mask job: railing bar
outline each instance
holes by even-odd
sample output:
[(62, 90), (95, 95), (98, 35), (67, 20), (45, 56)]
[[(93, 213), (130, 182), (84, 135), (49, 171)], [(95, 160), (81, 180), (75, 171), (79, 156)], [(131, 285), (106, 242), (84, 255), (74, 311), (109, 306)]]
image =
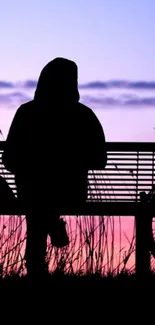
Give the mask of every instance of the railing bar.
[(95, 198), (92, 198), (87, 200), (91, 201), (89, 202), (93, 201), (100, 202), (104, 201), (105, 202), (110, 202), (112, 201), (117, 203), (118, 202), (130, 202), (128, 203), (136, 202), (134, 203), (140, 202), (140, 199), (136, 200), (127, 198), (121, 199), (122, 198), (117, 198), (117, 201), (116, 198), (103, 198), (99, 199)]
[[(144, 149), (151, 151), (154, 151), (155, 146), (154, 142), (107, 142), (107, 149), (111, 150), (109, 151), (113, 150), (114, 147), (116, 149), (114, 150), (120, 151), (124, 150), (125, 151), (131, 150), (136, 151), (145, 151)], [(0, 149), (3, 150), (5, 145), (5, 141), (0, 141)], [(40, 146), (41, 149), (44, 146)]]
[[(107, 163), (107, 166), (115, 166), (113, 165), (122, 166), (133, 166), (137, 165), (137, 161), (134, 162), (136, 163), (119, 163), (115, 162), (111, 163)], [(139, 163), (139, 166), (148, 166), (152, 167), (152, 165), (155, 165), (151, 163), (153, 162), (148, 163), (150, 164), (146, 163)]]
[[(113, 187), (113, 193), (120, 191), (123, 191), (125, 193), (130, 191), (131, 192), (135, 191), (135, 187), (134, 189), (132, 188), (126, 188), (126, 189), (122, 187), (123, 188), (117, 188)], [(98, 187), (90, 188), (89, 186), (89, 191), (91, 192), (95, 190), (102, 191), (106, 191), (110, 190), (110, 188), (104, 187), (100, 188)], [(152, 187), (151, 185), (147, 187), (138, 187), (138, 191), (148, 191), (153, 188)], [(111, 190), (112, 192), (112, 189)]]
[[(108, 178), (110, 177), (106, 178), (108, 177), (102, 178), (96, 178), (95, 181), (105, 181), (103, 182), (108, 181), (118, 181), (122, 182), (127, 181), (132, 182), (136, 182), (135, 178), (134, 180), (132, 176), (129, 177), (131, 178), (120, 178), (119, 175), (116, 175), (116, 177), (112, 177)], [(149, 178), (140, 178), (139, 181), (150, 182), (151, 178), (150, 177), (152, 176), (149, 176)], [(88, 181), (90, 180), (94, 180), (94, 178), (88, 177)]]
[[(134, 186), (137, 184), (133, 183), (133, 181), (132, 179), (132, 183), (123, 183), (122, 180), (118, 181), (122, 183), (116, 183), (110, 182), (112, 183), (106, 182), (97, 182), (99, 181), (95, 182), (87, 182), (89, 186), (90, 185), (99, 186), (103, 185), (107, 185), (112, 186), (110, 185), (117, 186), (124, 186), (122, 187), (127, 186)], [(149, 181), (149, 184), (145, 183), (142, 183), (138, 185), (140, 186), (152, 186), (152, 182)]]
[[(111, 191), (113, 191), (114, 195), (125, 195), (132, 196), (133, 194), (134, 193), (130, 193), (134, 191), (135, 193), (136, 191), (136, 189), (133, 189), (134, 190), (132, 191), (132, 189), (113, 189), (111, 187)], [(106, 196), (107, 194), (110, 190), (109, 188), (100, 188), (102, 189), (96, 188), (98, 189), (94, 188), (88, 188), (88, 192), (91, 193), (95, 194), (94, 195), (98, 193), (105, 193)], [(121, 193), (116, 193), (118, 192), (123, 192)], [(141, 190), (140, 188), (139, 190)], [(139, 195), (138, 193), (137, 195)]]
[[(93, 175), (98, 176), (119, 176), (117, 177), (122, 176), (127, 176), (129, 172), (128, 170), (128, 173), (119, 173), (121, 172), (115, 173), (105, 173), (107, 174), (100, 173), (96, 173)], [(151, 174), (145, 173), (141, 173), (140, 176), (151, 176)], [(132, 175), (131, 177), (135, 176), (136, 175)]]
[[(131, 169), (127, 168), (129, 169), (123, 168), (122, 167), (120, 168), (119, 166), (118, 171), (122, 170), (120, 171), (124, 170), (123, 171), (127, 170), (126, 171), (132, 170), (133, 171), (137, 171), (137, 168), (133, 168)], [(152, 168), (140, 168), (139, 171), (151, 171), (152, 173)], [(106, 167), (105, 169), (105, 173), (107, 171), (111, 171), (116, 170), (116, 167), (112, 168), (110, 168)]]
[[(107, 155), (110, 156), (130, 156), (128, 157), (133, 156), (135, 156), (136, 158), (136, 153), (126, 153), (120, 152), (122, 153), (118, 152), (114, 153), (115, 152), (110, 151), (112, 152), (107, 152)], [(152, 156), (152, 153), (148, 152), (144, 153), (145, 152), (141, 153), (140, 152), (140, 156), (149, 156), (147, 157)], [(112, 158), (115, 159), (115, 157)]]
[[(113, 157), (115, 158), (111, 157), (113, 158), (109, 157), (108, 156), (108, 160), (113, 161), (113, 160), (116, 161), (129, 161), (134, 160), (134, 161), (138, 160), (135, 158), (129, 157), (131, 158), (127, 157), (129, 158), (124, 157), (126, 158), (121, 158)], [(151, 158), (143, 158), (139, 157), (139, 161), (142, 161), (140, 160), (145, 161), (150, 161), (153, 159)], [(153, 154), (149, 155), (152, 156), (152, 155)]]
[(1, 175), (1, 176), (5, 176), (5, 178), (15, 178), (15, 176), (11, 174), (7, 173), (5, 173), (2, 171), (1, 173), (0, 171)]
[[(111, 194), (110, 198), (109, 198), (110, 200), (113, 196), (116, 197), (129, 197), (133, 196), (133, 192), (132, 194), (124, 193), (114, 193), (113, 195)], [(103, 193), (105, 194), (103, 194), (98, 191), (99, 192), (94, 193), (90, 192), (87, 194), (92, 196), (92, 197), (97, 195), (100, 194), (100, 198), (102, 197), (107, 198), (105, 197), (109, 194), (105, 192)], [(139, 197), (138, 193), (137, 196), (135, 193), (134, 198), (137, 197)], [(132, 197), (131, 200), (134, 200)]]
[[(136, 160), (135, 163), (117, 163), (117, 161), (112, 162), (114, 163), (107, 163), (107, 166), (116, 166), (114, 165), (123, 166), (134, 166), (138, 163), (137, 162)], [(14, 175), (13, 175), (8, 171), (4, 169), (6, 168), (0, 167), (0, 170), (2, 170), (3, 175), (10, 175), (10, 177), (14, 177)], [(145, 163), (141, 163), (138, 165), (143, 166), (148, 166), (152, 167), (153, 164), (150, 162), (150, 164)], [(106, 170), (108, 170), (110, 169), (106, 167), (105, 171)], [(155, 167), (155, 162), (154, 165)], [(111, 167), (110, 170), (112, 169)], [(145, 170), (147, 170), (146, 168)], [(104, 173), (104, 170), (103, 171)]]
[[(120, 170), (122, 171), (126, 171), (126, 173), (120, 173), (119, 170), (117, 172), (113, 173), (107, 172), (109, 173), (95, 173), (95, 176), (105, 177), (105, 178), (100, 178), (101, 180), (105, 180), (107, 175), (108, 177), (110, 176), (114, 176), (118, 177), (124, 175), (122, 176), (127, 176), (131, 177), (136, 176), (135, 174), (130, 176), (129, 174), (132, 174), (131, 171), (133, 172), (134, 171), (135, 173), (135, 169), (130, 170), (122, 169)], [(153, 171), (151, 169), (149, 170), (145, 169), (146, 172), (147, 171), (149, 172), (147, 173), (140, 173), (142, 171), (143, 171), (145, 170), (143, 169), (140, 169), (139, 172), (139, 177), (140, 176), (152, 176), (152, 173), (149, 173)], [(9, 176), (8, 178), (8, 175), (4, 175), (3, 173), (0, 173), (1, 176), (8, 180), (11, 179), (15, 179), (15, 177)], [(124, 178), (122, 179), (121, 177), (121, 180), (126, 180), (124, 179), (130, 180), (130, 178)], [(88, 172), (89, 179), (92, 179), (89, 177), (93, 174), (89, 173)], [(113, 171), (115, 169), (109, 169), (111, 170), (107, 170), (109, 171)], [(59, 178), (59, 175), (56, 177)], [(99, 178), (95, 179), (98, 180), (98, 179)], [(93, 175), (92, 178), (93, 180)]]

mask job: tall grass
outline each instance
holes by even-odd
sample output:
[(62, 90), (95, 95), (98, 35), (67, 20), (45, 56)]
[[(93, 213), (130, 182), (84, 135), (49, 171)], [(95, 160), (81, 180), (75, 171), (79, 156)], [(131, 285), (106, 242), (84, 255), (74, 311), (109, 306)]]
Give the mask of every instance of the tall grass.
[[(135, 264), (134, 262), (135, 240), (135, 226), (133, 220), (129, 221), (132, 225), (132, 234), (130, 230), (130, 236), (124, 231), (123, 226), (124, 222), (123, 217), (91, 216), (62, 216), (65, 220), (67, 224), (67, 230), (70, 240), (69, 246), (61, 249), (57, 249), (51, 245), (50, 238), (47, 238), (47, 254), (46, 258), (49, 264), (49, 272), (62, 271), (68, 274), (78, 274), (95, 273), (104, 274), (111, 273), (115, 275), (123, 271), (134, 271)], [(24, 255), (26, 243), (26, 221), (24, 216), (10, 216), (6, 217), (2, 216), (0, 218), (0, 275), (3, 276), (14, 273), (21, 275), (26, 273)], [(100, 200), (98, 193), (96, 198)]]
[[(134, 263), (133, 254), (135, 249), (134, 238), (134, 232), (131, 241), (128, 239), (126, 234), (122, 234), (126, 240), (126, 247), (122, 246), (120, 242), (115, 244), (116, 221), (120, 226), (117, 232), (121, 231), (121, 217), (116, 220), (115, 217), (85, 216), (73, 217), (65, 217), (67, 224), (67, 229), (70, 240), (69, 246), (61, 249), (57, 249), (51, 245), (50, 238), (47, 239), (47, 254), (46, 258), (49, 263), (49, 269), (51, 272), (58, 271), (62, 271), (65, 273), (74, 274), (97, 273), (103, 274), (110, 273), (116, 274), (122, 271), (128, 270), (133, 271), (134, 269)], [(3, 276), (10, 274), (16, 273), (21, 275), (26, 273), (24, 255), (26, 240), (26, 223), (24, 217), (13, 217), (15, 216), (5, 217), (1, 216), (0, 221), (0, 275)], [(120, 233), (116, 236), (120, 238)]]

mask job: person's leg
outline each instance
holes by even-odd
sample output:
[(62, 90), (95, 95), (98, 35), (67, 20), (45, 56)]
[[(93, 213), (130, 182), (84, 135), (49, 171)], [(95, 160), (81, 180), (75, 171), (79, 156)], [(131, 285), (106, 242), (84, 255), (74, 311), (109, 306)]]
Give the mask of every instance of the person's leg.
[(69, 244), (69, 240), (68, 235), (66, 229), (66, 222), (62, 219), (60, 219), (60, 214), (55, 210), (57, 209), (53, 209), (53, 211), (52, 215), (48, 217), (47, 224), (48, 233), (50, 236), (52, 245), (58, 248), (61, 248), (66, 246)]
[(35, 216), (33, 215), (27, 215), (26, 219), (27, 223), (27, 236), (26, 251), (25, 255), (27, 271), (29, 275), (35, 274), (34, 275), (40, 274), (44, 274), (47, 270), (47, 265), (45, 261), (46, 251), (46, 247), (47, 233), (43, 222), (39, 218), (35, 218)]

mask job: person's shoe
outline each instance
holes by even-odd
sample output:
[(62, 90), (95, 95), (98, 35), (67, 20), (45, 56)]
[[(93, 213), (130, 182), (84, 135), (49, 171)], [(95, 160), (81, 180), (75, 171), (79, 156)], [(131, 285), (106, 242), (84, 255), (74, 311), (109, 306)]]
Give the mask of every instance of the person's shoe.
[(69, 238), (66, 229), (66, 223), (63, 219), (59, 219), (51, 225), (51, 228), (49, 234), (51, 238), (51, 241), (52, 245), (58, 248), (61, 248), (66, 246), (69, 245)]

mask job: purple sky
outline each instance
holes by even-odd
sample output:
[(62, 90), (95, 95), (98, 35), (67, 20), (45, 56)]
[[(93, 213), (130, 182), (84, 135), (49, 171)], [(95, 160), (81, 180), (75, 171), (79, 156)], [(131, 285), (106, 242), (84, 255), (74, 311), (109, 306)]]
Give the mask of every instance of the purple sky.
[[(46, 63), (55, 57), (60, 56), (74, 60), (79, 66), (79, 82), (80, 86), (81, 101), (87, 104), (94, 109), (98, 109), (97, 113), (106, 131), (108, 140), (119, 140), (123, 138), (128, 140), (145, 140), (147, 135), (148, 142), (154, 137), (155, 75), (154, 71), (155, 61), (155, 26), (154, 22), (155, 12), (155, 0), (74, 0), (22, 0), (2, 0), (0, 8), (0, 43), (1, 47), (0, 68), (0, 128), (6, 136), (15, 111), (21, 103), (25, 102), (33, 97), (35, 87), (29, 87), (33, 80), (35, 85), (41, 70)], [(114, 106), (118, 109), (112, 115), (109, 108)], [(132, 110), (137, 106), (137, 112)], [(114, 130), (117, 121), (118, 128)], [(132, 129), (132, 139), (131, 138), (131, 127)], [(120, 121), (124, 129), (120, 125)]]
[(22, 0), (16, 0), (12, 1), (8, 0), (2, 0), (0, 8), (0, 42), (1, 48), (0, 71), (0, 79), (13, 81), (27, 79), (37, 79), (40, 71), (47, 62), (57, 56), (62, 56), (67, 57), (76, 61), (79, 67), (79, 78), (80, 82), (95, 80), (113, 79), (150, 80), (154, 80), (155, 48), (155, 26), (154, 22), (155, 12), (155, 0), (149, 0), (80, 0), (76, 1), (68, 0)]
[[(155, 0), (1, 0), (0, 9), (0, 128), (3, 132), (5, 139), (15, 111), (21, 103), (26, 101), (33, 96), (35, 87), (29, 88), (22, 84), (18, 84), (18, 81), (37, 80), (41, 70), (47, 62), (58, 56), (66, 57), (75, 61), (79, 68), (79, 84), (94, 83), (84, 88), (79, 89), (84, 102), (89, 104), (93, 108), (108, 107), (108, 110), (96, 110), (97, 114), (104, 127), (107, 141), (154, 141), (155, 137), (154, 127), (155, 85), (155, 61)], [(117, 106), (116, 110), (109, 111), (109, 106)], [(112, 80), (117, 80), (115, 86), (108, 83)], [(96, 80), (103, 83), (97, 85)], [(140, 109), (147, 106), (148, 110)], [(138, 110), (130, 109), (137, 106)]]

